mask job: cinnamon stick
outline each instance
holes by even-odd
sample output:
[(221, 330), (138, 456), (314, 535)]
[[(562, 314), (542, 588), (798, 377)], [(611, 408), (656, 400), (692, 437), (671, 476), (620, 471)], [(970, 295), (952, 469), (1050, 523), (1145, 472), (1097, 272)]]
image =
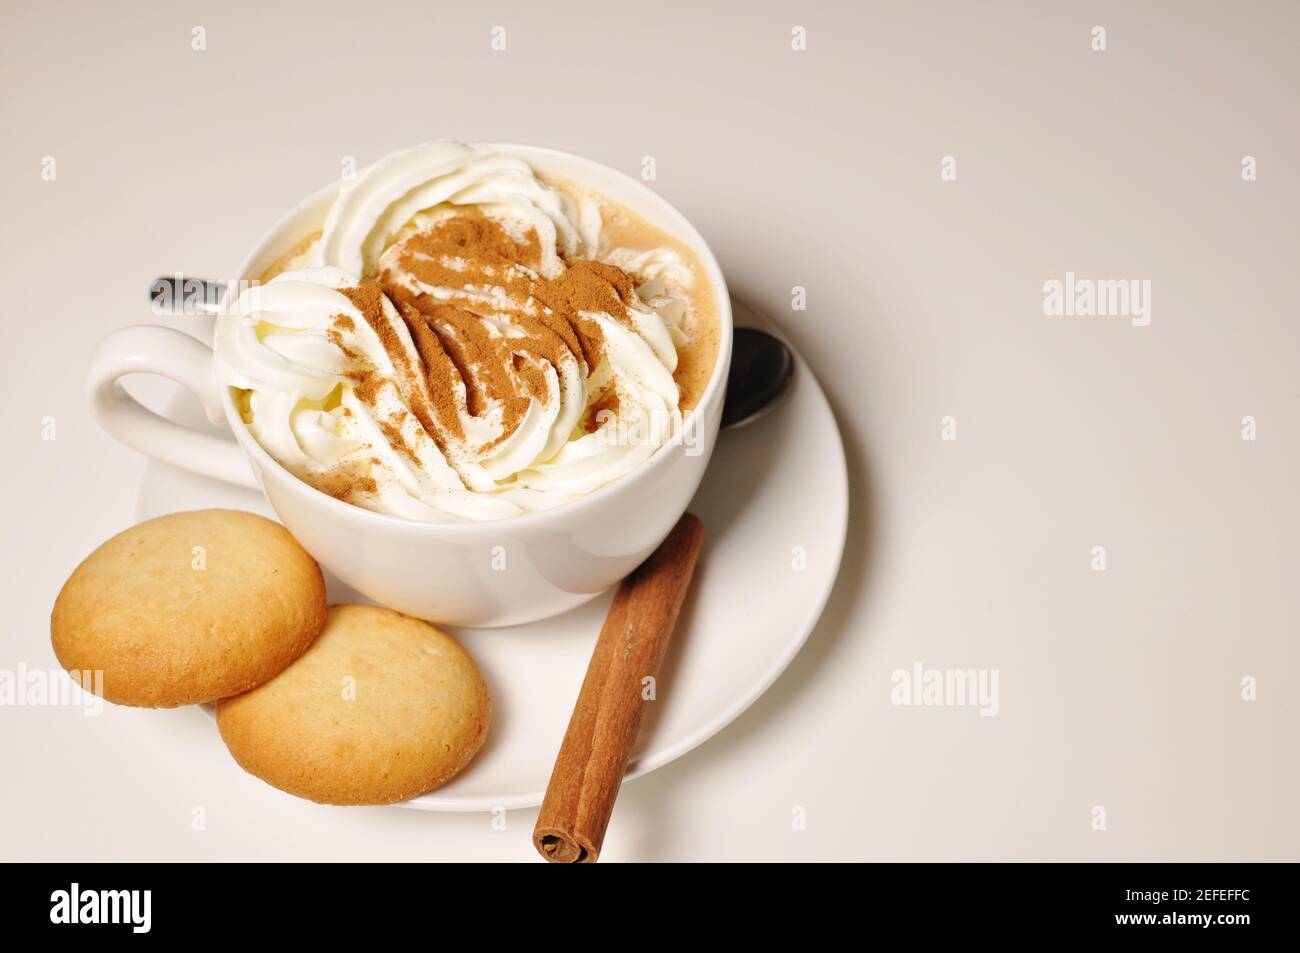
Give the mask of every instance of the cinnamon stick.
[(604, 621), (550, 780), (533, 835), (534, 844), (544, 858), (556, 863), (595, 862), (598, 858), (613, 808), (643, 715), (647, 677), (656, 677), (691, 579), (703, 540), (703, 528), (698, 518), (687, 512), (652, 555), (621, 583)]

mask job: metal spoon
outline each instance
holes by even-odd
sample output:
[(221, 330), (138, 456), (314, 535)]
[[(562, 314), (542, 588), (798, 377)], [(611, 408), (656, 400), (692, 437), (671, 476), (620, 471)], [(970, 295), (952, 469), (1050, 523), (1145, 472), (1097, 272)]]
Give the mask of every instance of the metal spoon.
[(792, 387), (794, 373), (793, 353), (784, 342), (767, 332), (751, 327), (738, 327), (733, 331), (733, 347), (721, 423), (722, 429), (734, 429), (747, 425), (771, 412)]
[[(770, 412), (790, 389), (794, 373), (794, 356), (786, 344), (771, 334), (753, 327), (739, 327), (734, 330), (732, 356), (728, 377), (721, 425), (723, 429), (733, 429), (749, 424)], [(150, 300), (157, 314), (219, 314), (225, 290), (224, 283), (179, 274), (157, 278), (150, 286)], [(742, 313), (753, 312), (733, 297), (733, 310)]]

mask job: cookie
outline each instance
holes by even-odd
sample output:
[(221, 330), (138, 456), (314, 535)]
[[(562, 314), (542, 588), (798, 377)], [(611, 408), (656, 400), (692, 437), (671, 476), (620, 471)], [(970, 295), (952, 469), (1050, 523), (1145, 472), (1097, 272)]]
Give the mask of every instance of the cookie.
[(391, 804), (442, 786), (466, 766), (481, 746), (488, 730), (491, 709), (488, 688), (473, 659), (452, 637), (424, 622), (387, 609), (364, 605), (331, 605), (323, 631), (311, 648), (277, 677), (247, 693), (218, 703), (217, 716), (221, 736), (237, 762), (248, 772), (286, 792), (324, 804)]
[(114, 703), (147, 707), (170, 707), (210, 701), (244, 692), (270, 679), (305, 651), (321, 630), (326, 614), (325, 584), (319, 567), (283, 526), (254, 514), (230, 510), (201, 510), (174, 514), (142, 523), (108, 540), (79, 565), (60, 591), (51, 616), (52, 643), (60, 663), (72, 672), (103, 671), (103, 696)]

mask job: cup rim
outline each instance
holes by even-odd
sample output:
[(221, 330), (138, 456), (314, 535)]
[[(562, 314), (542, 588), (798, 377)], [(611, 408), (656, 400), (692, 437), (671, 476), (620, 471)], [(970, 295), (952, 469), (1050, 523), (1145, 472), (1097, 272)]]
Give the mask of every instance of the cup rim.
[[(261, 472), (274, 471), (287, 483), (318, 497), (325, 507), (350, 518), (370, 518), (399, 527), (438, 534), (467, 535), (507, 527), (552, 528), (561, 520), (568, 522), (620, 492), (629, 492), (663, 465), (671, 450), (682, 446), (689, 427), (700, 427), (705, 409), (722, 400), (731, 357), (733, 334), (733, 316), (726, 280), (710, 246), (688, 218), (664, 197), (628, 174), (587, 157), (547, 147), (504, 143), (473, 143), (478, 146), (518, 156), (528, 161), (532, 156), (552, 157), (596, 167), (628, 190), (640, 193), (662, 209), (673, 222), (674, 228), (666, 230), (685, 243), (698, 255), (717, 299), (718, 348), (708, 385), (676, 434), (635, 469), (578, 498), (548, 508), (494, 520), (452, 520), (445, 522), (429, 522), (372, 510), (332, 497), (289, 471), (253, 437), (234, 403), (231, 387), (217, 377), (228, 425), (246, 453), (254, 458)], [(303, 214), (338, 188), (337, 179), (315, 190), (278, 218), (241, 262), (234, 282), (227, 286), (226, 298), (238, 290), (238, 282), (249, 279), (248, 273), (270, 244), (280, 239)], [(223, 309), (230, 303), (223, 298)]]

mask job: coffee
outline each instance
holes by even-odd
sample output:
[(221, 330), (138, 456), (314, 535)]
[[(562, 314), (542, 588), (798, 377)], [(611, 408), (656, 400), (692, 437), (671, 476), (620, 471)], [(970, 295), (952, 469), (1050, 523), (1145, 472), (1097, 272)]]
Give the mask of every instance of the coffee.
[(574, 182), (543, 179), (518, 158), (440, 141), (388, 156), (341, 190), (320, 233), (303, 237), (218, 321), (217, 359), (250, 431), (277, 460), (318, 489), (367, 508), (422, 520), (495, 519), (563, 504), (634, 471), (681, 430), (712, 376), (719, 344), (717, 302), (700, 261), (691, 249), (614, 201)]

